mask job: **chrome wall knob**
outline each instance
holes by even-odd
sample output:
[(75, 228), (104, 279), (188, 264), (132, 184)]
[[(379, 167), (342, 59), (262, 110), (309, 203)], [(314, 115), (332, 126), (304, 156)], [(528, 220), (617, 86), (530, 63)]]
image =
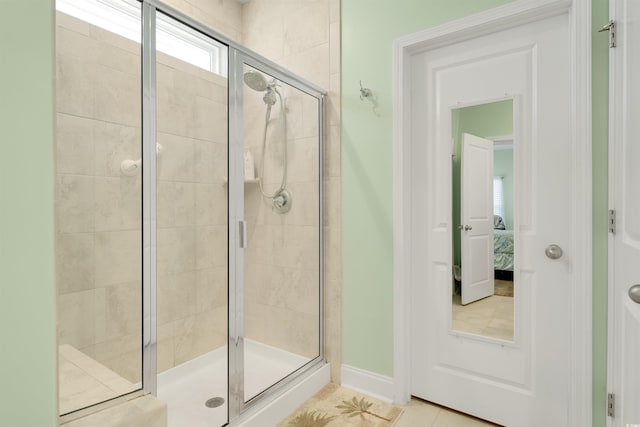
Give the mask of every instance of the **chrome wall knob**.
[(562, 257), (563, 256), (563, 252), (562, 248), (555, 244), (550, 244), (545, 250), (545, 254), (549, 259), (556, 260)]
[(630, 299), (636, 303), (640, 304), (640, 284), (633, 285), (635, 286), (630, 287), (628, 292)]

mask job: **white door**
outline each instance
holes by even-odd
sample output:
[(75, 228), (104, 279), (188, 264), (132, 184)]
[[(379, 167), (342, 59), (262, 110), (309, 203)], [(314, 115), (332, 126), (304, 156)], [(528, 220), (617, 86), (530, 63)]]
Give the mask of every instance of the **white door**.
[(609, 391), (616, 395), (615, 414), (610, 425), (618, 427), (640, 426), (640, 128), (640, 79), (640, 3), (636, 0), (614, 0), (612, 7), (617, 25), (617, 47), (610, 50), (612, 61), (612, 92), (611, 119), (610, 198), (611, 208), (615, 209), (617, 225), (615, 234), (610, 233), (610, 295), (611, 303), (610, 324)]
[(493, 141), (464, 133), (462, 141), (461, 178), (461, 217), (462, 221), (461, 238), (462, 260), (461, 302), (465, 305), (494, 294), (493, 225)]
[[(571, 399), (572, 286), (577, 286), (574, 268), (575, 238), (574, 217), (577, 203), (570, 190), (575, 186), (572, 167), (575, 156), (570, 126), (571, 108), (570, 49), (567, 14), (415, 55), (411, 63), (412, 101), (411, 133), (417, 136), (411, 148), (412, 212), (412, 220), (411, 319), (412, 330), (411, 373), (413, 395), (509, 427), (563, 427), (571, 424), (568, 406)], [(514, 200), (515, 280), (513, 341), (507, 341), (453, 329), (451, 288), (452, 254), (452, 148), (452, 109), (505, 99), (512, 99), (514, 114)], [(565, 254), (557, 260), (545, 256), (545, 249), (553, 243), (562, 248)]]

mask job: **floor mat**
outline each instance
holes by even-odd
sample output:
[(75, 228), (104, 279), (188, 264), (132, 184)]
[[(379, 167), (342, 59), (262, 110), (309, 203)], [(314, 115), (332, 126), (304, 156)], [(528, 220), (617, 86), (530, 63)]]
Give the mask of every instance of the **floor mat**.
[(397, 406), (389, 404), (334, 384), (329, 384), (281, 422), (277, 427), (321, 427), (325, 426), (384, 427), (392, 426), (402, 413), (403, 409)]

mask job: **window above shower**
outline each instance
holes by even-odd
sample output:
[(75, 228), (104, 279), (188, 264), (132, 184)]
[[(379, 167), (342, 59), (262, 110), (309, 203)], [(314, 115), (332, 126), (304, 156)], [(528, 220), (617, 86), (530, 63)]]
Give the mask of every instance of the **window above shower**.
[[(174, 21), (166, 19), (159, 15), (157, 25), (157, 50), (180, 60), (227, 78), (227, 47), (208, 38), (196, 31), (184, 26), (177, 26)], [(141, 44), (140, 35), (140, 6), (137, 0), (56, 0), (56, 9), (61, 12)]]

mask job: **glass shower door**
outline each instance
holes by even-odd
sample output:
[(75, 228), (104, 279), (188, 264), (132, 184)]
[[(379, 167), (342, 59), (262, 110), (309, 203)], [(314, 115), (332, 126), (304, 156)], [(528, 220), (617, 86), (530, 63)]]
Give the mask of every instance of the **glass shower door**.
[(228, 107), (227, 50), (226, 45), (157, 10), (155, 32), (157, 107), (157, 191), (157, 381), (158, 397), (168, 403), (169, 426), (222, 426), (228, 423), (228, 355), (227, 351), (228, 287)]
[(241, 93), (242, 137), (242, 166), (244, 229), (244, 243), (241, 285), (237, 290), (242, 302), (238, 323), (243, 326), (239, 359), (242, 373), (243, 405), (248, 403), (321, 355), (321, 213), (320, 100), (283, 81), (276, 71), (245, 59), (240, 70), (236, 71), (236, 90)]

